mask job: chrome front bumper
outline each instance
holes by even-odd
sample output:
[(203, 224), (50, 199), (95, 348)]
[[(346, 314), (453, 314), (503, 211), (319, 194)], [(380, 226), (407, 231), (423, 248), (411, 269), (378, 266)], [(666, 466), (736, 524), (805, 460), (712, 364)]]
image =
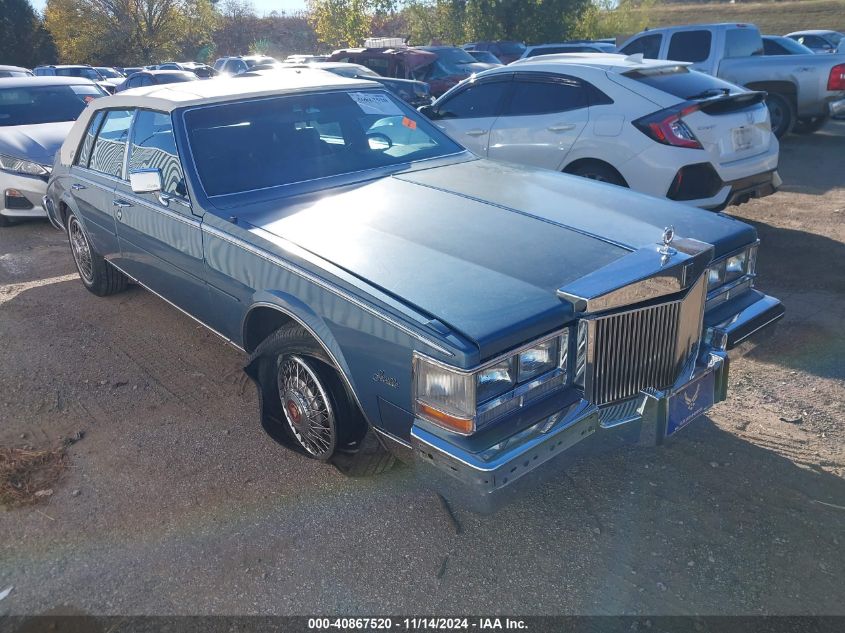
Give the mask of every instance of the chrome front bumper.
[(448, 435), (417, 418), (411, 430), (411, 441), (417, 463), (424, 476), (434, 475), (439, 482), (448, 482), (453, 492), (460, 485), (461, 494), (470, 493), (468, 499), (482, 499), (481, 509), (495, 507), (506, 490), (517, 488), (516, 483), (528, 478), (533, 482), (554, 476), (561, 469), (552, 467), (550, 462), (583, 440), (602, 431), (618, 427), (638, 428), (640, 444), (659, 445), (667, 435), (670, 396), (684, 391), (687, 385), (697, 384), (707, 373), (713, 373), (712, 394), (706, 394), (706, 401), (714, 404), (726, 399), (728, 379), (728, 350), (783, 315), (783, 307), (776, 299), (757, 293), (760, 297), (735, 316), (730, 323), (721, 322), (707, 328), (707, 335), (712, 342), (704, 347), (693, 367), (687, 369), (672, 387), (664, 391), (648, 390), (623, 403), (601, 407), (582, 399), (550, 415), (546, 414), (532, 425), (509, 437), (481, 450), (468, 450), (451, 441)]

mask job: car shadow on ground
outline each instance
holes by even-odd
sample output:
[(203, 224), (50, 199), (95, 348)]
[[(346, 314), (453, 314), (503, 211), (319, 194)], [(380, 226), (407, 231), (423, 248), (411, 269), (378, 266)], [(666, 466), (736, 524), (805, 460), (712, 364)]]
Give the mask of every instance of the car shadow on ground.
[[(845, 154), (845, 121), (831, 121), (821, 131), (808, 135), (791, 135), (781, 140), (779, 174), (784, 179), (780, 191), (799, 194), (822, 195), (842, 186), (842, 167)], [(807, 160), (807, 156), (813, 156), (815, 160)]]
[(845, 339), (842, 335), (841, 325), (845, 318), (845, 271), (845, 244), (829, 237), (800, 230), (777, 227), (761, 222), (743, 219), (756, 228), (761, 242), (758, 258), (756, 287), (780, 299), (786, 308), (786, 316), (775, 328), (771, 339), (751, 352), (750, 356), (764, 361), (806, 371), (820, 377), (845, 379)]

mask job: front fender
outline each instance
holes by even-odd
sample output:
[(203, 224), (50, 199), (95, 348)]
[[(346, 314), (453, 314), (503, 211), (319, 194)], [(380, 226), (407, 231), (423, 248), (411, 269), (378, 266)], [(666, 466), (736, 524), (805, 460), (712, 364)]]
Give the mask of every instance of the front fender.
[[(251, 314), (257, 309), (262, 308), (274, 309), (306, 329), (317, 342), (338, 371), (350, 396), (356, 403), (369, 421), (369, 417), (360, 400), (351, 369), (343, 352), (333, 333), (324, 320), (306, 304), (291, 294), (276, 290), (263, 290), (255, 293), (250, 307), (245, 314), (241, 326), (244, 341)], [(248, 360), (245, 369), (248, 375), (255, 378), (256, 362), (263, 351), (260, 345)]]

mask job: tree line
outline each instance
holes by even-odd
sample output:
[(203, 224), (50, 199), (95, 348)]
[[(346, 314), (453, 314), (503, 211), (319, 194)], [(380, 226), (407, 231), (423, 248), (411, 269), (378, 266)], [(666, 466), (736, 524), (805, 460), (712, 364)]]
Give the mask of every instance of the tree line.
[(619, 4), (614, 0), (307, 0), (307, 10), (291, 14), (274, 12), (259, 17), (249, 0), (48, 0), (43, 16), (37, 13), (28, 0), (0, 0), (0, 62), (30, 67), (44, 63), (87, 63), (95, 65), (132, 66), (171, 60), (213, 61), (216, 57), (251, 52), (281, 57), (293, 53), (324, 52), (347, 46), (359, 46), (367, 36), (401, 36), (413, 44), (445, 43), (460, 44), (468, 41), (505, 39), (534, 43), (560, 41), (570, 38), (608, 36), (639, 30), (631, 21), (626, 0)]

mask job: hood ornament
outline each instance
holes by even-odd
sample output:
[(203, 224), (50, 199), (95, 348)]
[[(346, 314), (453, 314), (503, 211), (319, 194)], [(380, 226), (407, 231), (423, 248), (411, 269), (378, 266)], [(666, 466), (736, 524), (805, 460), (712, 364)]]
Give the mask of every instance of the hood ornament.
[(663, 257), (664, 262), (677, 253), (675, 249), (670, 246), (675, 236), (674, 226), (669, 226), (664, 229), (662, 237), (662, 245), (658, 251)]

